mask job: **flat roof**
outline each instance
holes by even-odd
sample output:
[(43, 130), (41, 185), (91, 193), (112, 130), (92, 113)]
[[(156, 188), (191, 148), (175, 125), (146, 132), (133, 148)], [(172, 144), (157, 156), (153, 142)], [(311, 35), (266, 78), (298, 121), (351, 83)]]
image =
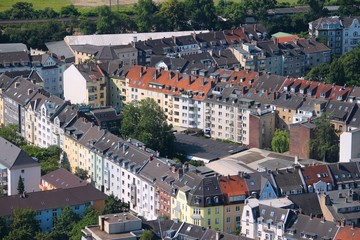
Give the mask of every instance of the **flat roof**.
[(248, 148), (239, 144), (227, 143), (212, 139), (201, 137), (189, 135), (181, 133), (175, 134), (176, 138), (175, 143), (176, 148), (185, 152), (186, 152), (187, 156), (197, 158), (203, 159), (209, 161), (213, 161), (218, 159), (224, 157), (237, 153), (244, 151)]
[(105, 221), (110, 223), (121, 222), (137, 221), (141, 221), (141, 219), (137, 217), (132, 214), (127, 212), (122, 212), (124, 213), (108, 214), (99, 216), (105, 218)]
[(101, 239), (105, 239), (110, 240), (114, 239), (118, 240), (123, 239), (132, 239), (132, 236), (135, 240), (136, 239), (136, 235), (131, 232), (121, 233), (113, 234), (109, 234), (104, 231), (100, 230), (100, 227), (98, 226), (89, 226), (85, 228), (84, 232), (92, 234), (97, 236)]

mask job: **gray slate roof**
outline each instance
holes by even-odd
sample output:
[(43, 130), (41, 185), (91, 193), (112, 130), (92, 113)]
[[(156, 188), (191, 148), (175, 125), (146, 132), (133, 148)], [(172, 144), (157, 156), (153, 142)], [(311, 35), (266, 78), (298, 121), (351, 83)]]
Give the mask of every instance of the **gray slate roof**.
[(14, 169), (24, 167), (39, 166), (39, 163), (32, 158), (26, 153), (18, 147), (10, 142), (1, 137), (0, 138), (0, 164), (4, 165), (6, 168), (10, 169)]

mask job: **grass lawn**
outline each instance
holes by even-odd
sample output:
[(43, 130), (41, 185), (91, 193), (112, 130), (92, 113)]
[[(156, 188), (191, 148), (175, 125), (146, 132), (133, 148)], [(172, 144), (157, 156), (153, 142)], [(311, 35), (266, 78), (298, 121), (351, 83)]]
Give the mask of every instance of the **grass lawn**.
[[(27, 2), (32, 3), (35, 9), (44, 9), (45, 7), (49, 7), (54, 9), (54, 10), (58, 12), (61, 8), (62, 7), (70, 4), (79, 5), (82, 7), (93, 7), (97, 5), (109, 4), (110, 0), (0, 0), (0, 12), (10, 8), (15, 3), (19, 1)], [(136, 0), (120, 0), (120, 3), (126, 5), (130, 3), (130, 4), (136, 2)], [(290, 4), (296, 4), (298, 0), (278, 0), (278, 2), (290, 2)], [(112, 0), (112, 5), (116, 5), (117, 1), (118, 0)], [(217, 4), (219, 0), (214, 0), (215, 4)], [(231, 0), (234, 1), (239, 2), (242, 0)], [(155, 2), (159, 1), (163, 1), (161, 0), (155, 0)]]
[(70, 4), (70, 0), (0, 0), (0, 12), (1, 12), (7, 9), (11, 8), (12, 5), (19, 1), (32, 3), (34, 7), (34, 9), (43, 9), (47, 7), (51, 7), (52, 8), (56, 11), (59, 11), (61, 8), (62, 7)]

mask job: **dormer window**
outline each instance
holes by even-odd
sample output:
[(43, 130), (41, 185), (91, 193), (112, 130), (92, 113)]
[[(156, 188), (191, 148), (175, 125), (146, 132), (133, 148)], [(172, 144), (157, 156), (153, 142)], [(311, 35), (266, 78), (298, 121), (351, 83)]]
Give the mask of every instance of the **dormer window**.
[(218, 197), (214, 197), (214, 201), (215, 203), (219, 203), (219, 198)]
[(213, 46), (216, 46), (216, 41), (212, 41), (209, 43)]
[(321, 92), (320, 95), (320, 97), (325, 98), (326, 94), (325, 92)]
[(340, 96), (337, 96), (337, 100), (342, 101), (343, 100), (343, 96), (342, 95), (338, 95)]
[(211, 198), (209, 197), (206, 198), (206, 202), (209, 206), (211, 203)]

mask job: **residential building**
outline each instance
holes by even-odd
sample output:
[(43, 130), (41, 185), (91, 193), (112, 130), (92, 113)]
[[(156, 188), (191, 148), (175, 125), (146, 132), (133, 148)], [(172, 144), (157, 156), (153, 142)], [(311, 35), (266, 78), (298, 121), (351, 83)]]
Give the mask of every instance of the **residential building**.
[(309, 23), (309, 35), (312, 37), (319, 39), (319, 41), (324, 42), (331, 50), (331, 54), (340, 55), (342, 54), (342, 47), (343, 39), (342, 41), (343, 36), (342, 31), (343, 33), (342, 21), (340, 17), (336, 16), (331, 16), (333, 17), (328, 17), (320, 18), (314, 21)]
[[(50, 96), (46, 98), (40, 103), (36, 113), (35, 114), (36, 119), (33, 119), (35, 125), (34, 132), (30, 135), (34, 136), (35, 142), (34, 144), (40, 147), (48, 147), (51, 145), (59, 145), (59, 141), (58, 137), (54, 136), (52, 131), (54, 128), (54, 119), (70, 102), (65, 101), (54, 95), (50, 95)], [(30, 118), (30, 123), (26, 122), (26, 128), (25, 133), (27, 136), (27, 131), (28, 127), (33, 123)]]
[(92, 239), (103, 240), (113, 239), (122, 240), (134, 240), (138, 239), (141, 233), (143, 232), (142, 227), (142, 220), (134, 215), (130, 213), (119, 213), (115, 214), (100, 215), (98, 218), (99, 220), (97, 225), (86, 226), (82, 231), (84, 235), (81, 239), (84, 240), (94, 240)]
[(43, 80), (43, 86), (45, 90), (52, 94), (61, 98), (63, 98), (63, 74), (66, 68), (66, 64), (65, 61), (54, 54), (44, 54), (31, 56), (32, 68), (36, 70)]
[(339, 162), (349, 162), (356, 159), (360, 158), (360, 152), (358, 147), (360, 143), (360, 129), (356, 129), (348, 132), (343, 132), (340, 136), (340, 149), (339, 153), (340, 155)]
[(243, 44), (237, 47), (231, 48), (232, 52), (236, 58), (240, 63), (242, 69), (250, 71), (255, 71), (260, 72), (265, 71), (266, 67), (265, 61), (266, 57), (265, 51), (264, 51), (255, 44), (256, 45), (249, 43), (243, 43)]
[(95, 108), (90, 108), (86, 107), (84, 108), (80, 107), (79, 112), (79, 114), (98, 126), (102, 129), (105, 129), (113, 133), (118, 135), (119, 134), (120, 128), (121, 115), (117, 113), (116, 109), (112, 108), (113, 107)]
[(58, 189), (76, 188), (77, 187), (86, 186), (88, 183), (70, 172), (63, 168), (58, 169), (41, 176), (41, 182), (39, 185), (40, 189), (43, 191)]
[(279, 194), (284, 195), (301, 194), (306, 192), (305, 182), (304, 181), (301, 177), (301, 170), (300, 166), (296, 166), (293, 168), (287, 168), (284, 170), (278, 170), (273, 172), (273, 176), (277, 186), (279, 190)]
[(87, 44), (83, 45), (76, 45), (70, 46), (75, 54), (75, 64), (82, 64), (90, 61), (94, 61), (97, 63), (107, 63), (111, 62), (116, 63), (119, 65), (127, 66), (131, 67), (137, 64), (138, 50), (130, 45), (120, 45), (116, 46), (112, 45), (106, 46), (99, 46)]
[(232, 175), (234, 176), (227, 175), (229, 176), (221, 176), (219, 182), (221, 190), (224, 195), (225, 199), (224, 210), (223, 209), (224, 218), (223, 220), (224, 226), (223, 228), (225, 232), (230, 233), (236, 232), (240, 229), (241, 217), (243, 209), (245, 199), (246, 199), (249, 193), (244, 179), (238, 175)]
[(29, 101), (41, 90), (36, 85), (29, 81), (20, 77), (11, 84), (3, 94), (4, 104), (4, 125), (13, 124), (17, 124), (19, 127), (19, 132), (23, 136), (25, 136), (25, 108)]
[(124, 104), (126, 101), (126, 89), (127, 91), (126, 82), (126, 76), (130, 68), (118, 67), (117, 65), (109, 63), (109, 65), (107, 71), (106, 71), (108, 75), (109, 80), (108, 85), (108, 99), (109, 105), (116, 109), (116, 110), (120, 110), (124, 108)]
[(360, 173), (359, 169), (358, 162), (340, 162), (336, 163), (327, 165), (332, 175), (332, 179), (334, 180), (333, 184), (334, 188), (339, 190), (344, 189), (352, 189), (359, 188), (360, 186)]
[(77, 118), (77, 110), (75, 106), (68, 105), (58, 114), (54, 117), (52, 128), (51, 126), (52, 136), (51, 138), (56, 141), (56, 145), (60, 146), (63, 150), (64, 148), (64, 136), (65, 128), (67, 127), (74, 122)]
[(277, 115), (276, 124), (276, 128), (278, 128), (284, 130), (289, 130), (289, 125), (293, 123), (293, 119), (304, 100), (304, 98), (300, 96), (290, 94), (286, 93), (281, 93), (275, 98), (271, 104), (272, 108), (276, 111)]
[(0, 198), (1, 209), (0, 210), (0, 216), (6, 217), (10, 217), (14, 214), (14, 209), (31, 209), (36, 213), (35, 218), (38, 222), (42, 231), (46, 232), (51, 230), (57, 218), (61, 216), (63, 208), (67, 206), (76, 214), (82, 216), (87, 206), (92, 205), (96, 211), (101, 211), (105, 204), (105, 200), (107, 196), (90, 185), (80, 187), (63, 189), (59, 189), (47, 191), (30, 192), (23, 195), (18, 195), (3, 197)]
[(171, 219), (178, 219), (181, 221), (190, 222), (198, 226), (206, 227), (223, 230), (223, 223), (224, 215), (223, 213), (224, 197), (221, 191), (217, 177), (212, 173), (204, 175), (191, 171), (184, 174), (183, 178), (178, 181), (174, 182), (173, 187), (171, 201)]
[(340, 136), (343, 132), (347, 131), (347, 125), (350, 123), (351, 117), (355, 112), (358, 106), (354, 103), (344, 102), (332, 100), (330, 100), (327, 105), (324, 112), (329, 116), (330, 116), (330, 122), (333, 126), (335, 131)]
[(278, 188), (275, 181), (274, 177), (271, 171), (270, 171), (265, 172), (243, 173), (240, 174), (245, 180), (248, 189), (249, 195), (260, 200), (269, 200), (277, 198), (278, 194)]
[(346, 189), (348, 190), (344, 190), (330, 191), (325, 194), (318, 195), (320, 204), (325, 220), (334, 222), (338, 222), (343, 221), (346, 225), (350, 225), (354, 224), (356, 227), (360, 226), (360, 218), (359, 213), (360, 209), (359, 194), (359, 190)]
[(340, 227), (334, 239), (335, 240), (355, 239), (360, 237), (360, 228), (357, 228), (353, 226), (343, 226), (345, 227)]
[(12, 143), (0, 137), (0, 189), (2, 194), (13, 195), (19, 194), (17, 188), (20, 176), (23, 180), (24, 184), (24, 188), (26, 192), (32, 192), (40, 190), (38, 186), (40, 180), (40, 176), (41, 172), (40, 165), (36, 160), (32, 158), (26, 153), (18, 147)]
[(358, 16), (351, 16), (347, 17), (343, 17), (342, 22), (343, 27), (342, 38), (342, 54), (345, 54), (353, 49), (357, 47), (360, 42), (360, 17)]
[(283, 239), (285, 233), (284, 231), (296, 215), (290, 210), (268, 206), (260, 204), (257, 199), (250, 199), (252, 198), (246, 200), (241, 220), (241, 235), (245, 236), (252, 239)]
[(31, 70), (31, 63), (29, 55), (26, 48), (26, 51), (23, 50), (19, 51), (15, 51), (11, 52), (7, 51), (1, 51), (0, 54), (0, 63), (1, 61), (0, 68), (0, 73), (7, 72), (16, 71)]
[(302, 168), (301, 169), (302, 177), (305, 182), (307, 191), (319, 194), (324, 192), (331, 191), (333, 188), (332, 183), (333, 185), (333, 180), (330, 172), (326, 165), (314, 165), (310, 166), (306, 166)]
[(64, 71), (64, 96), (65, 100), (70, 100), (74, 104), (83, 104), (91, 106), (107, 106), (107, 81), (105, 75), (98, 65), (91, 63), (86, 64), (72, 65)]
[(5, 114), (5, 109), (3, 93), (11, 84), (14, 80), (14, 79), (4, 74), (1, 74), (0, 77), (0, 126), (6, 125), (5, 124), (5, 117), (4, 112)]

